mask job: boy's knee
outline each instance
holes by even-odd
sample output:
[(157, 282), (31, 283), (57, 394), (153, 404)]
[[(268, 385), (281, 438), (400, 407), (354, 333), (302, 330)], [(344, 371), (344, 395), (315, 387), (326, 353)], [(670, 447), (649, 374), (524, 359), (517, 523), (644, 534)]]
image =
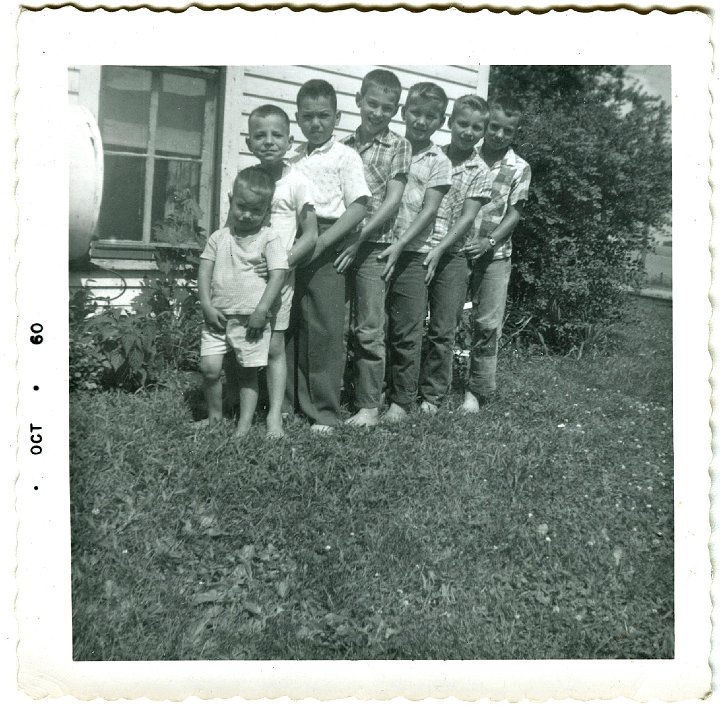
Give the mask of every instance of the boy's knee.
[(278, 332), (273, 331), (271, 336), (268, 353), (269, 360), (275, 360), (283, 357), (285, 352), (285, 332), (282, 331)]
[(200, 366), (200, 371), (206, 381), (214, 382), (220, 378), (222, 371), (222, 359), (216, 361), (214, 357), (201, 357)]

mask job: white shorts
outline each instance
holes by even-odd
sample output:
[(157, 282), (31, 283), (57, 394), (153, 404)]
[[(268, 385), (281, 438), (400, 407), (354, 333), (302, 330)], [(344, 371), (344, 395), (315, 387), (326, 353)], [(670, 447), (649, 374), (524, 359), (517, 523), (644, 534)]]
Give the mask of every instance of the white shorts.
[(262, 367), (267, 365), (268, 354), (270, 342), (271, 330), (269, 323), (264, 329), (261, 337), (254, 339), (248, 339), (247, 332), (247, 322), (250, 315), (234, 315), (228, 317), (225, 333), (221, 333), (211, 330), (207, 326), (203, 326), (201, 341), (201, 356), (223, 355), (230, 350), (234, 351), (239, 365), (243, 367)]

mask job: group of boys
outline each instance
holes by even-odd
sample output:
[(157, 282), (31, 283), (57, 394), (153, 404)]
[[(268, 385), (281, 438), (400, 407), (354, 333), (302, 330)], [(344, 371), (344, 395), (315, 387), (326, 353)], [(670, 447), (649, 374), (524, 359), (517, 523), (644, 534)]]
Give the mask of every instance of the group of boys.
[[(469, 380), (461, 410), (473, 414), (494, 392), (497, 351), (510, 272), (511, 234), (520, 219), (530, 184), (530, 167), (510, 147), (520, 119), (520, 109), (510, 97), (487, 102), (474, 94), (456, 99), (448, 123), (452, 139), (446, 147), (435, 146), (431, 137), (444, 123), (449, 99), (441, 87), (429, 81), (412, 85), (401, 111), (406, 130), (403, 138), (388, 128), (401, 103), (401, 85), (394, 73), (377, 68), (366, 75), (356, 96), (361, 122), (353, 134), (338, 142), (333, 134), (340, 118), (334, 88), (324, 80), (309, 80), (298, 90), (296, 121), (306, 140), (291, 152), (290, 118), (274, 104), (257, 107), (249, 116), (247, 146), (261, 164), (241, 170), (234, 181), (226, 226), (211, 235), (201, 257), (198, 292), (205, 319), (200, 357), (211, 424), (222, 420), (222, 372), (225, 353), (234, 351), (240, 394), (239, 436), (248, 433), (258, 401), (258, 369), (267, 365), (268, 437), (282, 437), (284, 413), (299, 412), (311, 421), (313, 432), (331, 432), (341, 421), (341, 396), (348, 345), (352, 346), (355, 412), (344, 424), (363, 426), (402, 421), (421, 396), (420, 410), (434, 414), (450, 387), (456, 326), (470, 284), (473, 306)], [(424, 324), (429, 307), (425, 354), (421, 358)], [(380, 416), (384, 397), (389, 407)]]

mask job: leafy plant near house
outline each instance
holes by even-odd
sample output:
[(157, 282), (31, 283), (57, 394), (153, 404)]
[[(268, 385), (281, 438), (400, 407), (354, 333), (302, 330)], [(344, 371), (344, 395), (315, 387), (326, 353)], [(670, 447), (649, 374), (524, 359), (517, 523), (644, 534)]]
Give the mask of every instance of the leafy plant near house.
[(205, 241), (204, 229), (197, 225), (203, 213), (189, 188), (170, 190), (167, 197), (166, 206), (169, 206), (169, 211), (163, 220), (156, 223), (153, 227), (153, 237), (156, 242), (165, 243), (176, 246), (204, 245)]
[(671, 171), (670, 110), (662, 101), (644, 95), (628, 83), (623, 66), (494, 66), (490, 75), (491, 93), (509, 91), (523, 103), (525, 112), (517, 140), (517, 152), (529, 162), (534, 174), (524, 217), (513, 236), (515, 254), (508, 309), (509, 322), (530, 322), (523, 330), (532, 333), (545, 349), (564, 353), (580, 346), (594, 326), (619, 320), (625, 310), (628, 290), (640, 285), (644, 276), (643, 255), (651, 245), (651, 230), (668, 222), (671, 204)]
[(123, 312), (106, 305), (96, 312), (97, 307), (88, 288), (79, 288), (70, 301), (70, 388), (76, 390), (120, 389), (134, 390), (153, 383), (177, 370), (196, 370), (198, 366), (199, 342), (202, 318), (198, 302), (196, 275), (197, 257), (187, 249), (161, 251), (156, 255), (158, 273), (145, 277), (142, 292), (134, 299), (132, 312)]

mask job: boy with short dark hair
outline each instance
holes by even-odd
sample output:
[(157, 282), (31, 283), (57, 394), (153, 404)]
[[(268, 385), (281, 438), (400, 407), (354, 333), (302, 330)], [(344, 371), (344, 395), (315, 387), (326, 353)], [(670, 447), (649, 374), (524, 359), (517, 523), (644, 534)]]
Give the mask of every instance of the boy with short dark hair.
[(466, 257), (460, 250), (482, 205), (489, 201), (492, 184), (489, 171), (475, 147), (483, 136), (489, 113), (487, 102), (479, 96), (471, 94), (456, 99), (448, 123), (451, 133), (451, 141), (443, 150), (452, 163), (452, 186), (442, 201), (436, 217), (430, 252), (425, 261), (427, 271), (425, 280), (428, 290), (429, 318), (425, 340), (426, 344), (420, 372), (419, 390), (422, 401), (420, 408), (423, 413), (434, 414), (450, 387), (452, 372), (453, 348), (458, 319), (467, 295), (469, 269)]
[(367, 215), (358, 239), (348, 245), (335, 262), (338, 272), (348, 271), (351, 302), (351, 339), (354, 351), (355, 395), (356, 413), (347, 420), (347, 425), (372, 426), (378, 422), (385, 372), (385, 307), (386, 283), (382, 276), (384, 265), (377, 257), (391, 241), (393, 223), (401, 202), (411, 161), (411, 147), (409, 141), (390, 130), (389, 125), (399, 107), (402, 88), (396, 75), (388, 70), (376, 69), (367, 74), (355, 99), (360, 112), (361, 123), (352, 135), (342, 141), (358, 152), (364, 164), (366, 180), (371, 192)]
[(287, 251), (289, 273), (281, 291), (279, 306), (271, 318), (272, 331), (266, 373), (269, 403), (267, 418), (267, 436), (279, 438), (283, 436), (282, 406), (285, 394), (287, 371), (285, 340), (289, 324), (295, 279), (295, 267), (309, 260), (314, 250), (317, 239), (317, 225), (310, 185), (306, 177), (297, 169), (288, 163), (285, 156), (293, 141), (290, 131), (289, 117), (280, 107), (270, 104), (265, 104), (254, 109), (249, 115), (247, 145), (251, 153), (260, 160), (260, 164), (273, 178), (275, 185), (270, 214), (273, 231), (279, 234)]
[(298, 92), (296, 120), (307, 141), (298, 147), (290, 160), (309, 180), (318, 221), (319, 235), (310, 264), (297, 270), (288, 347), (288, 382), (285, 397), (291, 405), (305, 414), (313, 423), (311, 429), (316, 432), (330, 432), (340, 421), (340, 393), (345, 362), (344, 332), (345, 316), (345, 275), (336, 270), (334, 264), (366, 214), (366, 204), (370, 194), (365, 180), (362, 160), (354, 150), (334, 139), (333, 132), (340, 118), (335, 91), (327, 81), (314, 79), (303, 84)]
[[(234, 351), (240, 370), (240, 413), (236, 434), (243, 437), (250, 429), (258, 398), (258, 368), (266, 365), (271, 334), (269, 316), (284, 282), (287, 269), (287, 253), (279, 236), (268, 224), (270, 207), (275, 185), (271, 176), (260, 167), (250, 167), (238, 173), (231, 192), (228, 225), (210, 235), (200, 258), (198, 281), (199, 298), (205, 321), (202, 334), (200, 368), (204, 378), (205, 393), (209, 411), (209, 424), (222, 421), (222, 368), (224, 356), (229, 350)], [(254, 271), (263, 258), (267, 261), (268, 283)]]
[(468, 413), (478, 413), (481, 405), (492, 397), (496, 389), (497, 352), (502, 327), (511, 268), (511, 235), (521, 218), (531, 179), (531, 169), (527, 162), (517, 155), (510, 146), (516, 135), (521, 116), (521, 107), (512, 97), (502, 96), (489, 100), (489, 117), (480, 154), (489, 169), (492, 180), (491, 201), (482, 207), (477, 218), (475, 236), (462, 250), (472, 262), (470, 285), (473, 306), (469, 379), (461, 411)]
[(412, 152), (410, 171), (393, 232), (393, 243), (377, 257), (386, 262), (382, 277), (389, 281), (388, 296), (388, 338), (390, 365), (390, 379), (387, 393), (390, 404), (382, 419), (386, 422), (397, 422), (403, 419), (416, 400), (424, 319), (426, 310), (425, 261), (430, 250), (434, 220), (443, 197), (451, 185), (451, 162), (438, 146), (433, 144), (431, 136), (443, 125), (448, 99), (441, 87), (431, 82), (421, 82), (410, 87), (402, 113), (406, 126), (405, 136), (411, 144)]

